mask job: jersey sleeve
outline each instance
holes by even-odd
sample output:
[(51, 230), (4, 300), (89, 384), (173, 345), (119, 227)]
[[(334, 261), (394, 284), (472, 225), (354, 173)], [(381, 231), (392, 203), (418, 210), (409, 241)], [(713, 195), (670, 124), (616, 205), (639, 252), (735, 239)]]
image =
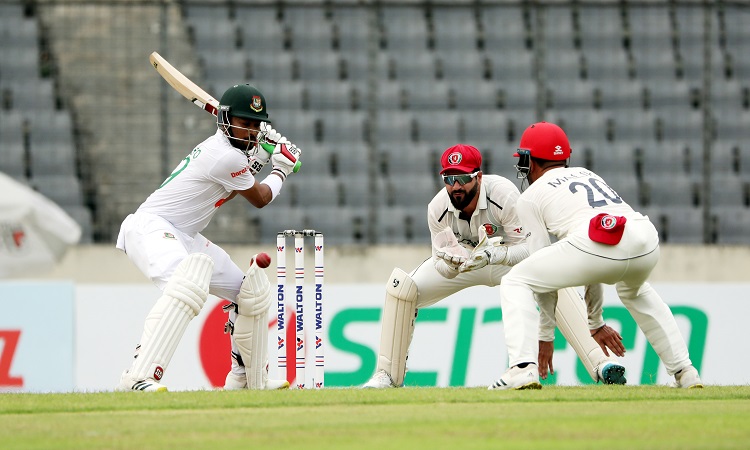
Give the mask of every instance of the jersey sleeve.
[(527, 233), (524, 229), (523, 223), (517, 215), (516, 206), (520, 193), (515, 185), (509, 181), (502, 183), (498, 183), (493, 189), (489, 196), (499, 199), (500, 208), (494, 205), (488, 206), (494, 210), (493, 215), (497, 217), (501, 223), (497, 225), (502, 226), (506, 244), (513, 245), (523, 242)]
[(536, 204), (524, 196), (520, 196), (516, 204), (516, 208), (517, 214), (526, 231), (529, 255), (540, 249), (550, 245), (551, 241), (542, 217), (541, 212)]
[(229, 192), (246, 190), (252, 187), (255, 183), (255, 178), (252, 173), (249, 163), (246, 157), (236, 152), (232, 153), (226, 153), (217, 159), (214, 165), (209, 172), (209, 176), (212, 180), (221, 185)]

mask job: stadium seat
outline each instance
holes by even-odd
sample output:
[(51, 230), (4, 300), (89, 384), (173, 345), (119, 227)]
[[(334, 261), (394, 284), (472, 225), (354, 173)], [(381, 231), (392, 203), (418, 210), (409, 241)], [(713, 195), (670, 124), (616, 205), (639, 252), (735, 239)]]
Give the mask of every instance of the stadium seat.
[(316, 121), (323, 119), (316, 114), (308, 111), (304, 111), (285, 109), (275, 109), (268, 114), (272, 117), (274, 127), (292, 142), (297, 144), (304, 149), (303, 142), (319, 142), (319, 138), (323, 137), (316, 134)]
[(449, 82), (453, 94), (452, 98), (455, 103), (455, 108), (460, 111), (476, 111), (474, 110), (491, 111), (496, 110), (502, 105), (498, 96), (498, 86), (494, 81), (480, 80), (473, 80), (471, 81), (459, 81)]
[(548, 90), (551, 97), (551, 103), (554, 109), (559, 109), (565, 111), (571, 109), (591, 109), (594, 104), (593, 88), (591, 83), (585, 80), (581, 80), (576, 78), (558, 77), (548, 79)]
[(337, 5), (337, 8), (332, 8), (332, 35), (338, 37), (338, 46), (340, 51), (344, 53), (350, 54), (366, 53), (369, 47), (369, 42), (370, 38), (368, 25), (369, 21), (375, 19), (370, 17), (371, 13), (374, 14), (370, 9), (357, 6), (341, 5)]
[(495, 58), (513, 58), (522, 51), (526, 53), (529, 49), (526, 43), (527, 34), (529, 30), (525, 25), (521, 8), (515, 5), (484, 4), (479, 15), (484, 33), (484, 43), (486, 51)]
[(387, 145), (396, 145), (405, 146), (415, 141), (417, 137), (417, 124), (415, 114), (408, 111), (386, 110), (380, 109), (377, 114), (376, 127), (373, 138), (377, 143)]
[(409, 5), (387, 5), (382, 7), (381, 12), (382, 25), (385, 31), (385, 36), (388, 50), (403, 49), (415, 50), (420, 52), (427, 50), (427, 38), (428, 36), (424, 10), (421, 6)]
[(579, 6), (578, 11), (580, 30), (581, 45), (584, 55), (591, 51), (596, 51), (600, 54), (607, 51), (614, 53), (622, 49), (622, 41), (623, 31), (618, 7), (614, 4), (605, 5), (603, 4), (588, 4)]
[(378, 210), (377, 239), (378, 244), (394, 245), (403, 244), (422, 244), (429, 245), (430, 239), (429, 229), (427, 223), (427, 201), (422, 209), (406, 207), (391, 207), (381, 208)]
[(236, 14), (235, 21), (242, 34), (243, 48), (253, 60), (255, 59), (254, 52), (258, 51), (269, 52), (282, 52), (287, 44), (287, 38), (283, 24), (278, 18), (277, 7), (273, 5), (245, 4), (238, 3), (235, 8)]
[(508, 113), (503, 111), (493, 110), (475, 109), (460, 112), (460, 117), (462, 121), (464, 130), (464, 142), (476, 146), (475, 142), (494, 142), (499, 147), (503, 146), (507, 132), (507, 121)]
[(195, 49), (202, 55), (217, 51), (235, 50), (237, 44), (239, 33), (233, 22), (230, 21), (226, 18), (220, 21), (206, 21), (204, 18), (189, 21), (193, 36)]
[(26, 167), (25, 152), (21, 142), (6, 142), (0, 135), (0, 142), (2, 146), (2, 151), (0, 151), (0, 171), (14, 178), (22, 177), (26, 177)]
[(746, 201), (746, 197), (750, 192), (745, 191), (749, 182), (745, 182), (738, 176), (726, 176), (722, 177), (713, 177), (711, 181), (711, 198), (710, 203), (712, 207), (747, 208)]
[(311, 80), (305, 82), (305, 90), (309, 109), (316, 110), (346, 111), (353, 109), (354, 101), (354, 86), (348, 82), (340, 80)]
[(93, 223), (92, 214), (90, 210), (84, 206), (78, 206), (70, 205), (64, 207), (65, 212), (75, 220), (81, 228), (82, 233), (79, 242), (81, 244), (88, 244), (93, 243)]
[(750, 233), (748, 233), (748, 223), (750, 223), (750, 209), (746, 208), (728, 207), (717, 207), (712, 209), (717, 222), (717, 244), (728, 245), (741, 245), (745, 246), (750, 245)]
[(409, 109), (416, 111), (431, 110), (437, 110), (444, 111), (448, 109), (451, 103), (451, 87), (447, 82), (439, 80), (421, 80), (412, 79), (405, 80), (400, 83), (407, 96), (408, 100)]
[(365, 141), (365, 123), (366, 113), (359, 111), (350, 111), (340, 110), (338, 111), (325, 111), (322, 115), (323, 128), (322, 131), (322, 142), (333, 144), (346, 143), (360, 143)]
[[(574, 36), (575, 34), (570, 6), (562, 4), (552, 4), (544, 9), (544, 27), (543, 31), (545, 50), (546, 55), (554, 54), (567, 53), (574, 49)], [(547, 65), (548, 70), (554, 67), (554, 65)]]
[(460, 113), (455, 111), (434, 110), (432, 111), (422, 111), (417, 115), (418, 125), (419, 141), (428, 143), (441, 144), (447, 146), (459, 142), (461, 118)]
[(476, 82), (485, 79), (485, 59), (483, 55), (473, 48), (459, 50), (446, 50), (439, 52), (435, 62), (436, 66), (436, 74), (440, 74), (444, 80), (454, 82), (462, 82), (467, 84)]
[(302, 49), (296, 53), (299, 66), (299, 78), (306, 81), (323, 80), (338, 80), (342, 79), (341, 60), (338, 54), (331, 50), (324, 50)]
[(205, 76), (208, 82), (216, 85), (220, 85), (223, 89), (217, 89), (221, 92), (231, 86), (243, 81), (250, 81), (251, 74), (247, 74), (247, 63), (246, 56), (243, 52), (233, 49), (228, 49), (228, 45), (221, 48), (201, 51), (200, 56)]
[(641, 208), (639, 212), (648, 216), (651, 221), (656, 227), (659, 233), (660, 244), (695, 244), (703, 242), (703, 214), (701, 210), (696, 208), (675, 207), (663, 206), (655, 206), (657, 207)]
[(285, 81), (290, 81), (299, 77), (297, 70), (297, 62), (293, 55), (289, 53), (282, 53), (274, 51), (263, 51), (256, 49), (247, 50), (246, 48), (245, 53), (248, 59), (249, 74), (252, 80), (259, 82), (262, 80)]
[(425, 51), (415, 51), (411, 49), (403, 49), (405, 50), (392, 51), (388, 51), (389, 63), (395, 67), (395, 74), (397, 80), (408, 81), (424, 82), (436, 79), (436, 62), (433, 54)]
[(434, 146), (424, 143), (410, 143), (406, 145), (389, 145), (391, 146), (378, 145), (376, 152), (378, 168), (378, 172), (387, 179), (394, 180), (410, 180), (414, 177), (428, 177), (432, 176), (437, 177), (436, 164), (440, 164), (435, 159), (431, 150)]
[(71, 206), (83, 206), (83, 200), (81, 188), (79, 181), (76, 177), (68, 175), (53, 175), (36, 175), (31, 178), (31, 185), (39, 192), (59, 205), (64, 207)]
[(291, 48), (296, 51), (298, 55), (308, 51), (319, 52), (332, 50), (332, 31), (330, 23), (325, 16), (324, 8), (312, 8), (301, 5), (301, 6), (286, 5), (283, 10), (283, 19), (291, 34)]
[(520, 81), (528, 81), (534, 79), (534, 72), (533, 53), (523, 48), (512, 48), (499, 52), (487, 52), (492, 72), (493, 79), (500, 83)]
[(441, 53), (445, 51), (452, 52), (459, 51), (468, 53), (477, 49), (477, 38), (476, 34), (477, 28), (474, 11), (470, 8), (461, 8), (436, 6), (431, 9), (432, 17), (432, 22), (434, 25), (434, 48), (437, 52)]

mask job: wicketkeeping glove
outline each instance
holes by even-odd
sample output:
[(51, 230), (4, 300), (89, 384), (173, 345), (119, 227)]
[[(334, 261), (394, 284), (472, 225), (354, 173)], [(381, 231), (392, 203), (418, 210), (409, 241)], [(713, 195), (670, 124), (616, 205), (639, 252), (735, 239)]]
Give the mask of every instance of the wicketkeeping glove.
[(507, 253), (507, 246), (503, 245), (503, 241), (502, 237), (488, 239), (484, 228), (479, 228), (479, 242), (466, 260), (458, 269), (461, 273), (483, 268), (487, 265), (501, 264), (505, 260)]
[(434, 237), (435, 256), (445, 261), (448, 266), (455, 270), (456, 270), (466, 261), (469, 254), (468, 250), (459, 244), (453, 232), (450, 228), (446, 228)]

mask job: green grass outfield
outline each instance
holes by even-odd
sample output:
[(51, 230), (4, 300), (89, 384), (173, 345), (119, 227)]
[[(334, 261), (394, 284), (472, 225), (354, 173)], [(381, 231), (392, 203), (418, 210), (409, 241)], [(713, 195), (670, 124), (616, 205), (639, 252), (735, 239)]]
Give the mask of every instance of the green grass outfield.
[(709, 386), (702, 390), (682, 390), (653, 386), (546, 387), (540, 391), (490, 391), (480, 388), (409, 388), (385, 390), (340, 389), (297, 391), (209, 391), (144, 393), (0, 394), (0, 449), (43, 448), (100, 449), (114, 448), (143, 449), (257, 449), (410, 448), (464, 449), (487, 448), (570, 448), (623, 449), (750, 448), (750, 386)]

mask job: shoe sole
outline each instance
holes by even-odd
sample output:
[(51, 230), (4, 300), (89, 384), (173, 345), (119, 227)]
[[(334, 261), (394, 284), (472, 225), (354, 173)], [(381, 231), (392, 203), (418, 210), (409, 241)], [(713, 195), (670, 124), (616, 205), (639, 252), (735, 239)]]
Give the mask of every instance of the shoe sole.
[(689, 386), (688, 389), (702, 389), (704, 388), (703, 384), (694, 384), (696, 385)]
[(619, 385), (625, 385), (627, 380), (624, 376), (625, 372), (625, 368), (622, 366), (614, 364), (610, 364), (605, 367), (602, 372), (602, 380), (604, 384)]
[(534, 381), (523, 385), (515, 387), (508, 387), (498, 386), (494, 384), (487, 390), (538, 390), (542, 389), (541, 382)]

